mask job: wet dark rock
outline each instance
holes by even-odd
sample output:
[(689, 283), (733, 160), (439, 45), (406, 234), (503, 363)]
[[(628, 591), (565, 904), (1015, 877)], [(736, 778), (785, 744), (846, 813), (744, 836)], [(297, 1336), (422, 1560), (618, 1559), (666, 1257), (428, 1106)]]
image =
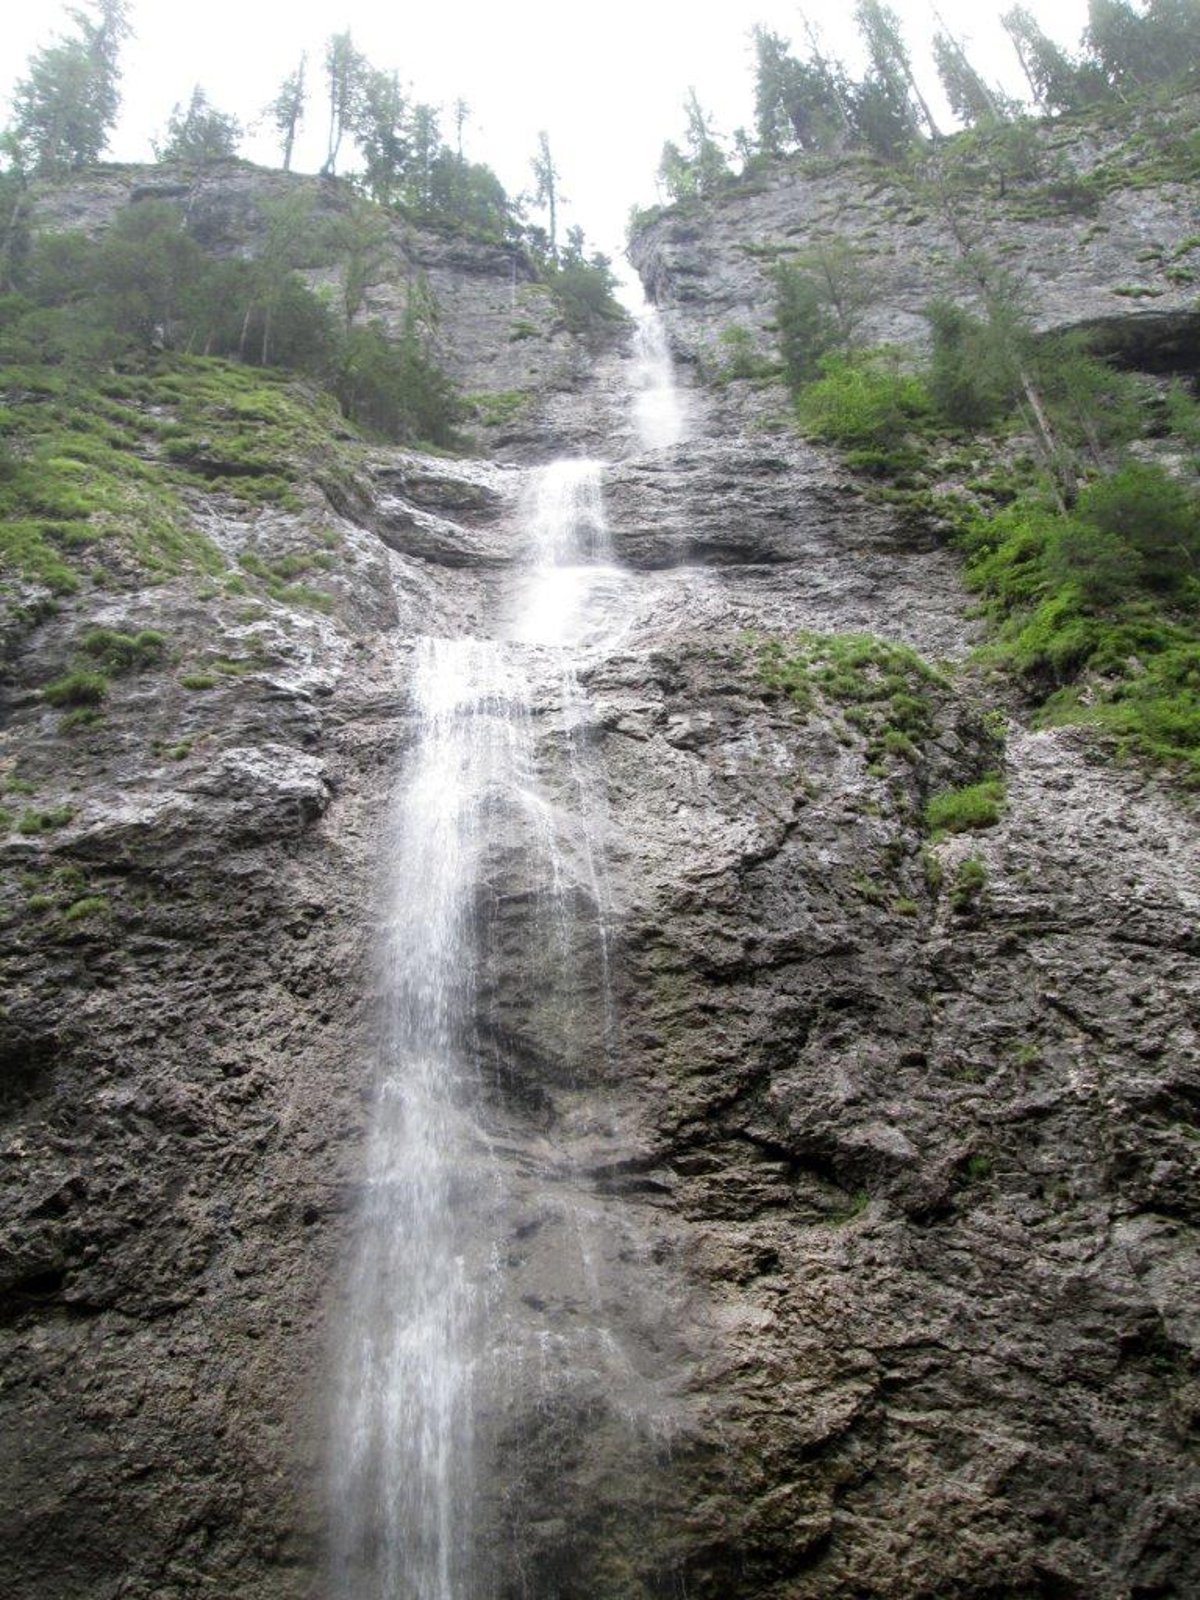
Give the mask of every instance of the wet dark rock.
[[(532, 735), (559, 858), (530, 876), (526, 826), (501, 817), (480, 866), (476, 1024), (489, 1147), (459, 1181), (487, 1209), (502, 1169), (497, 1324), (540, 1338), (544, 1361), (480, 1410), (481, 1543), (495, 1558), (488, 1593), (545, 1600), (766, 1600), (1186, 1596), (1200, 1585), (1194, 1439), (1200, 1408), (1195, 1246), (1200, 1219), (1199, 862), (1191, 803), (1067, 731), (1012, 728), (1001, 752), (983, 687), (967, 672), (929, 687), (929, 725), (915, 752), (878, 753), (834, 700), (803, 708), (766, 681), (758, 644), (806, 628), (868, 631), (953, 662), (977, 637), (951, 554), (901, 529), (830, 460), (779, 428), (771, 392), (692, 391), (687, 441), (649, 453), (635, 443), (619, 355), (604, 355), (585, 388), (547, 314), (544, 339), (506, 340), (497, 359), (536, 393), (512, 455), (610, 454), (606, 486), (623, 628), (580, 662), (574, 689), (550, 655), (531, 648)], [(197, 510), (228, 559), (282, 560), (327, 526), (340, 540), (325, 611), (265, 593), (213, 607), (192, 578), (30, 607), (13, 631), (0, 707), (0, 772), (32, 785), (10, 808), (71, 808), (56, 827), (4, 836), (0, 974), (0, 1414), (14, 1447), (0, 1455), (0, 1588), (31, 1600), (163, 1600), (205, 1589), (247, 1600), (308, 1600), (324, 1592), (326, 1411), (380, 1030), (378, 958), (391, 795), (412, 746), (411, 663), (416, 636), (496, 631), (525, 527), (516, 471), (397, 452), (299, 511), (254, 511), (197, 488)], [(732, 203), (709, 222), (661, 224), (650, 267), (681, 347), (698, 349), (730, 307), (767, 316), (757, 264), (731, 276)], [(68, 731), (40, 696), (92, 624), (167, 632), (170, 658), (111, 685), (100, 724)], [(421, 241), (444, 287), (444, 339), (476, 374), (511, 315), (511, 262)], [(1008, 798), (995, 827), (933, 842), (921, 821), (928, 796), (1000, 765)], [(50, 219), (97, 227), (147, 179), (119, 170), (45, 202)], [(251, 223), (238, 172), (205, 224), (219, 242)], [(215, 657), (238, 668), (190, 690), (182, 676)], [(953, 886), (972, 859), (984, 881), (966, 901)], [(796, 205), (782, 185), (753, 204)]]

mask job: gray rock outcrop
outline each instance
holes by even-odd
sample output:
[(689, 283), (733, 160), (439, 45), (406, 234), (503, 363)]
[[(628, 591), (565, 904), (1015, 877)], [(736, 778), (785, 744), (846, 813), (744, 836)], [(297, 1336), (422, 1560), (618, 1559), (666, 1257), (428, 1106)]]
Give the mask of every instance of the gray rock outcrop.
[[(531, 719), (540, 783), (563, 839), (554, 967), (521, 851), (500, 831), (482, 864), (475, 1001), (490, 1159), (505, 1176), (499, 1309), (544, 1342), (546, 1365), (491, 1397), (479, 1421), (486, 1592), (508, 1600), (874, 1600), (1186, 1597), (1200, 1586), (1196, 1473), (1200, 1055), (1196, 1035), (1200, 871), (1191, 802), (1066, 730), (1028, 731), (962, 663), (978, 635), (950, 553), (902, 532), (829, 457), (770, 425), (770, 396), (691, 390), (687, 439), (652, 453), (635, 445), (623, 356), (585, 359), (559, 332), (509, 343), (510, 264), (436, 262), (447, 344), (473, 373), (520, 350), (532, 408), (499, 446), (507, 465), (379, 451), (336, 505), (313, 483), (299, 509), (255, 511), (197, 490), (192, 508), (227, 555), (275, 559), (333, 533), (328, 610), (272, 595), (207, 597), (200, 577), (76, 597), (22, 623), (0, 706), (5, 803), (53, 820), (4, 839), (0, 1281), (1, 1579), (22, 1600), (173, 1600), (204, 1591), (251, 1600), (312, 1600), (326, 1591), (325, 1431), (378, 1043), (383, 834), (415, 732), (408, 691), (414, 637), (494, 632), (524, 547), (523, 463), (560, 453), (602, 455), (620, 626), (578, 662), (574, 686), (543, 662)], [(730, 265), (747, 215), (726, 206), (688, 243), (661, 220), (641, 255), (683, 353), (698, 351), (727, 315), (766, 320), (762, 272)], [(905, 745), (829, 680), (793, 698), (770, 669), (769, 639), (864, 632), (920, 654), (867, 657), (867, 680), (891, 671), (917, 734)], [(39, 694), (93, 624), (168, 634), (169, 659), (113, 682), (103, 721), (67, 730)], [(1004, 814), (987, 832), (932, 839), (922, 817), (927, 798), (1003, 767)], [(186, 688), (184, 666), (206, 660), (209, 684)], [(902, 315), (914, 326), (925, 283), (913, 283)]]

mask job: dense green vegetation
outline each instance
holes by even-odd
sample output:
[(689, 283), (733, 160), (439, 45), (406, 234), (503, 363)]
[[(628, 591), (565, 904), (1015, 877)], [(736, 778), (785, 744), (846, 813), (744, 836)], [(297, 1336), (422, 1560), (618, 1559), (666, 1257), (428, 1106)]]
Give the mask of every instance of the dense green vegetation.
[[(330, 137), (323, 172), (333, 176), (346, 146), (354, 148), (358, 169), (337, 191), (299, 185), (282, 199), (264, 200), (250, 254), (216, 258), (202, 248), (181, 205), (150, 199), (130, 206), (99, 237), (34, 231), (30, 224), (30, 180), (63, 178), (99, 160), (119, 107), (119, 50), (130, 31), (125, 0), (96, 0), (68, 14), (69, 32), (34, 55), (14, 97), (14, 123), (0, 138), (0, 508), (4, 568), (64, 594), (85, 574), (113, 582), (129, 567), (160, 576), (189, 565), (216, 572), (220, 560), (179, 509), (179, 492), (197, 479), (251, 501), (291, 503), (299, 458), (324, 461), (334, 432), (312, 389), (332, 395), (343, 416), (370, 434), (397, 441), (458, 448), (465, 404), (435, 358), (438, 304), (420, 276), (401, 278), (407, 307), (388, 326), (363, 314), (368, 289), (397, 275), (397, 228), (408, 220), (511, 249), (514, 267), (542, 282), (570, 331), (590, 336), (621, 318), (607, 259), (587, 254), (578, 229), (560, 250), (554, 227), (556, 171), (543, 133), (551, 234), (526, 223), (492, 172), (463, 155), (464, 103), (455, 108), (456, 149), (443, 140), (436, 110), (401, 90), (397, 76), (372, 67), (345, 32), (329, 39), (322, 66)], [(237, 119), (215, 108), (199, 85), (186, 106), (175, 106), (155, 152), (161, 160), (192, 167), (235, 156), (241, 132)], [(269, 107), (287, 169), (312, 88), (303, 60)], [(270, 573), (260, 580), (304, 603), (320, 604), (320, 592)], [(307, 390), (289, 387), (273, 369), (302, 380)], [(312, 287), (313, 268), (327, 275), (324, 288)]]
[[(1086, 721), (1116, 736), (1121, 746), (1200, 781), (1200, 494), (1196, 486), (1200, 407), (1183, 384), (1138, 378), (1091, 354), (1078, 336), (1035, 337), (1003, 275), (975, 261), (985, 314), (943, 300), (928, 307), (933, 352), (920, 370), (897, 351), (862, 348), (838, 322), (830, 283), (810, 266), (790, 266), (778, 275), (777, 323), (784, 368), (794, 394), (798, 423), (812, 436), (840, 446), (848, 463), (879, 483), (877, 490), (918, 526), (936, 528), (956, 541), (992, 632), (983, 658), (1015, 675), (1045, 720)], [(828, 350), (812, 365), (788, 360), (789, 342), (807, 337), (814, 326), (829, 328)], [(980, 475), (980, 459), (1000, 464)]]
[[(963, 131), (947, 139), (929, 111), (895, 13), (877, 0), (859, 0), (855, 12), (869, 70), (854, 81), (801, 12), (806, 54), (762, 26), (756, 29), (756, 129), (734, 135), (740, 179), (694, 92), (688, 101), (686, 147), (667, 146), (659, 175), (672, 202), (684, 204), (756, 182), (775, 160), (797, 156), (823, 172), (839, 161), (888, 164), (885, 216), (910, 224), (938, 215), (958, 252), (961, 291), (928, 304), (930, 356), (863, 346), (860, 328), (878, 292), (865, 242), (820, 235), (801, 246), (758, 239), (744, 248), (769, 265), (775, 291), (776, 364), (741, 326), (726, 329), (702, 367), (710, 381), (760, 380), (778, 370), (792, 393), (797, 424), (812, 437), (832, 444), (914, 531), (955, 541), (991, 632), (983, 660), (1015, 677), (1045, 720), (1087, 721), (1115, 736), (1119, 746), (1200, 782), (1200, 410), (1193, 387), (1127, 372), (1089, 347), (1083, 335), (1035, 336), (1017, 284), (977, 224), (979, 196), (997, 193), (1013, 219), (1095, 215), (1106, 194), (1147, 184), (1200, 182), (1200, 137), (1175, 104), (1200, 76), (1200, 7), (1192, 0), (1090, 0), (1088, 28), (1077, 56), (1055, 44), (1022, 5), (1001, 17), (1029, 86), (1029, 103), (1017, 103), (988, 83), (941, 20), (934, 53), (944, 93)], [(1199, 235), (1172, 248), (1148, 247), (1138, 273), (1161, 281), (1113, 285), (1115, 294), (1145, 299), (1200, 281)], [(1083, 171), (1031, 116), (1073, 116), (1106, 137)], [(967, 816), (991, 806), (986, 784), (955, 803)], [(954, 829), (954, 810), (931, 826)]]

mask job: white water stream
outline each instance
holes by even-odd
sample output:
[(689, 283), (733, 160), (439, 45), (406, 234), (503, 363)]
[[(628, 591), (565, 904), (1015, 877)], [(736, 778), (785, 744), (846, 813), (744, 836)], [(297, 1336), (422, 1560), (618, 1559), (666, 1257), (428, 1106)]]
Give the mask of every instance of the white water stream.
[[(397, 798), (387, 868), (391, 889), (383, 941), (380, 1069), (368, 1155), (359, 1252), (349, 1289), (332, 1446), (332, 1591), (337, 1600), (484, 1600), (495, 1591), (475, 1531), (479, 1412), (533, 1363), (593, 1361), (589, 1349), (620, 1365), (598, 1309), (586, 1218), (571, 1213), (584, 1301), (591, 1295), (597, 1310), (570, 1340), (504, 1315), (502, 1221), (511, 1202), (505, 1165), (495, 1156), (475, 1007), (485, 905), (501, 863), (518, 858), (544, 904), (528, 915), (526, 964), (549, 984), (567, 949), (568, 885), (591, 907), (590, 939), (604, 1014), (596, 1029), (608, 1054), (614, 1032), (608, 965), (608, 897), (598, 819), (600, 802), (577, 734), (587, 715), (577, 669), (587, 656), (614, 647), (629, 619), (631, 577), (612, 560), (603, 511), (601, 463), (568, 458), (534, 473), (522, 520), (530, 553), (501, 625), (502, 639), (420, 639), (415, 648), (411, 694), (417, 739)], [(662, 448), (683, 431), (663, 343), (641, 338), (634, 366), (635, 418), (645, 447)], [(553, 804), (536, 769), (534, 709), (549, 703), (560, 723), (558, 796)]]

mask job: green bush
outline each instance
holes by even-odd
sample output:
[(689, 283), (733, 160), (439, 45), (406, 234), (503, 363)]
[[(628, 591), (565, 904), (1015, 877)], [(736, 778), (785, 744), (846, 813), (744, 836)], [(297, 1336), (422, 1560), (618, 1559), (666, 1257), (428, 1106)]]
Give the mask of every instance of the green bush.
[(54, 831), (70, 822), (74, 814), (74, 808), (65, 803), (44, 811), (29, 809), (24, 812), (17, 823), (17, 831), (24, 835), (35, 835), (46, 832)]
[(43, 698), (54, 707), (94, 707), (102, 702), (108, 690), (108, 680), (104, 673), (92, 670), (77, 669), (47, 685), (42, 690)]
[(932, 351), (926, 380), (931, 398), (941, 415), (956, 425), (975, 430), (992, 423), (1011, 408), (1017, 391), (1015, 364), (992, 322), (975, 317), (951, 301), (939, 300), (930, 304), (925, 313), (931, 327)]
[(1004, 798), (1004, 782), (1000, 775), (992, 774), (974, 784), (941, 792), (932, 796), (926, 804), (924, 816), (926, 826), (934, 836), (984, 829), (995, 825), (999, 820)]
[(977, 908), (987, 884), (987, 869), (981, 858), (973, 855), (961, 862), (956, 872), (950, 888), (950, 903), (955, 912), (964, 913)]
[(68, 906), (63, 913), (64, 919), (69, 922), (75, 922), (99, 915), (106, 915), (109, 911), (109, 903), (105, 896), (93, 894), (80, 898)]
[(1043, 568), (1050, 583), (1057, 589), (1073, 586), (1088, 610), (1109, 607), (1126, 598), (1136, 586), (1139, 564), (1135, 552), (1115, 530), (1094, 525), (1072, 517), (1065, 517), (1049, 530), (1043, 549)]
[(1150, 590), (1169, 595), (1180, 593), (1200, 570), (1200, 501), (1195, 492), (1167, 474), (1160, 466), (1131, 461), (1117, 472), (1089, 486), (1080, 495), (1076, 512), (1081, 520), (1109, 539), (1120, 538), (1136, 553), (1138, 577)]
[(900, 444), (911, 431), (927, 420), (931, 408), (928, 394), (920, 378), (902, 369), (896, 356), (888, 352), (874, 352), (852, 356), (828, 356), (821, 362), (821, 377), (801, 390), (796, 402), (797, 413), (804, 428), (814, 437), (849, 448), (882, 450)]
[(144, 629), (133, 635), (109, 628), (97, 626), (87, 629), (80, 647), (87, 654), (101, 661), (108, 671), (118, 673), (140, 669), (161, 660), (165, 651), (165, 635), (156, 630)]

